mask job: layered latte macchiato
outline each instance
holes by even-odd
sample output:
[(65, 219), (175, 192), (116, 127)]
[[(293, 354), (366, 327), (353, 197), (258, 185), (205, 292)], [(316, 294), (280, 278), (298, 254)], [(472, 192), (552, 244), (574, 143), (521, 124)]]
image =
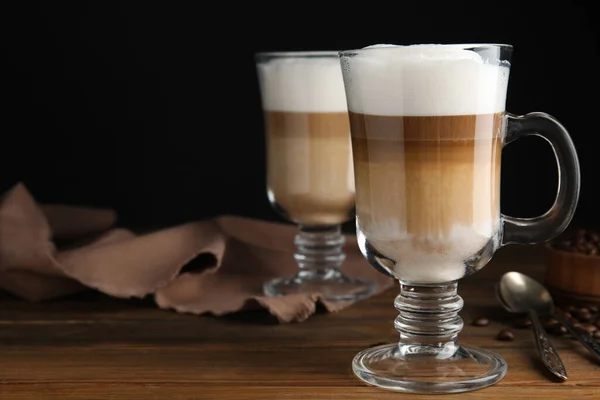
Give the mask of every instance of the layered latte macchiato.
[(424, 283), (445, 282), (461, 278), (470, 259), (495, 241), (500, 221), (500, 171), (506, 86), (508, 79), (508, 68), (487, 64), (481, 56), (471, 51), (431, 46), (398, 47), (398, 51), (382, 52), (380, 58), (358, 56), (341, 61), (344, 68), (351, 66), (345, 83), (348, 93), (356, 185), (356, 203), (357, 225), (360, 233), (377, 252), (394, 262), (392, 273), (402, 281)]
[(267, 179), (269, 199), (286, 217), (297, 223), (305, 225), (333, 225), (345, 222), (351, 218), (354, 207), (354, 182), (348, 113), (339, 59), (332, 57), (309, 57), (292, 59), (274, 59), (258, 65), (258, 69), (265, 125), (267, 149)]

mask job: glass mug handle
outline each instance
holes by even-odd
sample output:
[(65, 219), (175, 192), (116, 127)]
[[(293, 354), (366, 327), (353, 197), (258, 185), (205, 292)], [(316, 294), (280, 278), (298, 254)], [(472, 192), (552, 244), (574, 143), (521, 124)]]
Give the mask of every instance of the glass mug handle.
[(502, 214), (503, 231), (501, 245), (514, 244), (534, 244), (549, 241), (562, 233), (572, 220), (578, 202), (580, 189), (580, 170), (578, 158), (575, 147), (566, 129), (554, 118), (546, 113), (535, 112), (520, 116), (506, 114), (506, 134), (504, 146), (524, 136), (535, 135), (542, 137), (551, 145), (557, 162), (559, 181), (557, 194), (554, 202), (550, 209), (542, 215), (531, 218), (520, 218), (512, 217)]

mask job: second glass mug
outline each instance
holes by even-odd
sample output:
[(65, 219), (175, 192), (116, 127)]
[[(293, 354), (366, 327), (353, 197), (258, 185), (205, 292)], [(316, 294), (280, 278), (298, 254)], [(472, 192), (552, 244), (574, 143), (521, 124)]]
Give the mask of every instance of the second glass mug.
[[(352, 363), (354, 373), (362, 380), (372, 385), (393, 390), (426, 393), (448, 393), (470, 391), (491, 385), (502, 379), (507, 369), (505, 361), (493, 352), (473, 346), (459, 344), (457, 338), (464, 324), (458, 314), (464, 303), (457, 293), (457, 281), (483, 268), (497, 249), (508, 244), (533, 244), (547, 241), (561, 234), (572, 219), (579, 198), (580, 176), (577, 154), (567, 131), (552, 117), (542, 112), (516, 116), (504, 112), (512, 46), (495, 44), (458, 44), (454, 45), (375, 46), (339, 52), (349, 110), (355, 175), (357, 236), (362, 253), (373, 266), (388, 273), (400, 282), (400, 292), (394, 303), (399, 315), (393, 323), (400, 334), (399, 342), (366, 349), (356, 355)], [(526, 135), (540, 135), (552, 146), (559, 169), (558, 194), (548, 213), (534, 218), (514, 218), (500, 213), (500, 173), (502, 147)]]
[(258, 52), (255, 56), (262, 103), (266, 143), (267, 188), (270, 203), (281, 216), (298, 225), (299, 231), (295, 239), (297, 250), (294, 255), (299, 267), (297, 275), (272, 279), (264, 283), (264, 291), (269, 297), (303, 293), (319, 293), (329, 302), (356, 300), (371, 295), (376, 287), (374, 281), (350, 278), (343, 273), (345, 238), (341, 231), (341, 224), (353, 219), (355, 199), (349, 124), (343, 79), (337, 51)]

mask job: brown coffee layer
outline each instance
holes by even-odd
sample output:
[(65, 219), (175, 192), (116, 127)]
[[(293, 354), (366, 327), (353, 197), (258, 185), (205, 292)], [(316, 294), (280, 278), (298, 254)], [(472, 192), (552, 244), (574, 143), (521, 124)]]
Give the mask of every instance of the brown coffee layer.
[(267, 135), (282, 136), (317, 137), (323, 138), (332, 137), (344, 138), (348, 136), (350, 132), (348, 112), (307, 113), (303, 112), (271, 111), (265, 111), (265, 126)]
[(356, 211), (366, 232), (374, 237), (412, 237), (414, 245), (425, 249), (433, 243), (442, 250), (444, 241), (455, 243), (461, 236), (489, 238), (495, 230), (499, 220), (500, 176), (502, 137), (502, 114), (438, 117), (393, 117), (355, 114), (351, 115), (354, 164), (356, 171)]
[(267, 112), (266, 128), (267, 138), (267, 178), (271, 201), (277, 209), (281, 209), (284, 215), (295, 222), (310, 225), (331, 225), (346, 222), (351, 218), (354, 207), (354, 189), (351, 144), (348, 117), (348, 113), (323, 113)]
[(504, 113), (473, 115), (445, 116), (411, 116), (407, 117), (397, 116), (379, 116), (350, 112), (349, 117), (353, 137), (372, 139), (384, 139), (401, 141), (413, 140), (426, 141), (482, 139), (502, 136)]
[(353, 218), (354, 202), (354, 196), (352, 195), (331, 199), (321, 197), (320, 199), (310, 195), (277, 195), (274, 197), (280, 201), (275, 203), (274, 206), (292, 221), (310, 226), (319, 226), (340, 224), (348, 221)]

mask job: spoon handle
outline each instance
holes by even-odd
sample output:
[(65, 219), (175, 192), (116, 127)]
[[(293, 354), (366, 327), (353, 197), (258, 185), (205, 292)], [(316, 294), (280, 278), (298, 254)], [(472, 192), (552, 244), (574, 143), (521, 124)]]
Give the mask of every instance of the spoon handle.
[(567, 375), (566, 370), (558, 354), (548, 338), (546, 333), (541, 324), (538, 315), (534, 310), (530, 310), (529, 312), (537, 347), (538, 350), (543, 362), (550, 372), (562, 380), (567, 380)]
[(576, 327), (564, 317), (554, 313), (553, 317), (566, 327), (569, 332), (578, 340), (600, 361), (600, 345), (592, 336)]

